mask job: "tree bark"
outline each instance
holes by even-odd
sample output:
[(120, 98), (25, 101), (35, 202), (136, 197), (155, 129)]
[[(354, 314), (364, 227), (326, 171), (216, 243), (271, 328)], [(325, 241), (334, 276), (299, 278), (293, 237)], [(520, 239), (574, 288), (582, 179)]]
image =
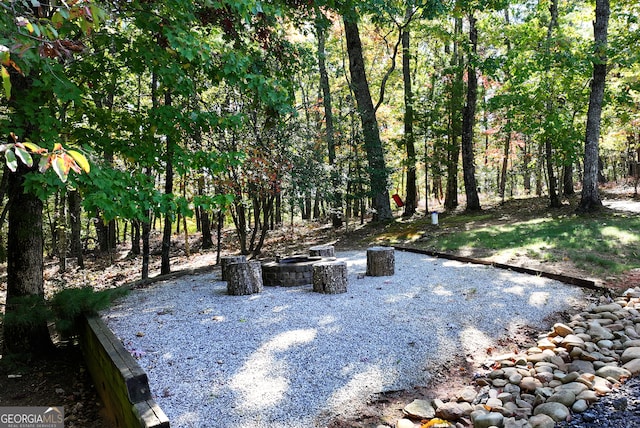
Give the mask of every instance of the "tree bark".
[(83, 249), (81, 237), (81, 215), (82, 211), (81, 204), (81, 197), (78, 190), (71, 190), (68, 194), (68, 200), (70, 221), (71, 237), (70, 248), (71, 256), (76, 258), (76, 262), (79, 268), (84, 269)]
[[(47, 326), (47, 319), (38, 315), (44, 307), (43, 252), (44, 248), (43, 229), (43, 202), (33, 194), (24, 192), (23, 187), (25, 176), (30, 170), (20, 163), (17, 171), (9, 174), (9, 190), (7, 283), (5, 319), (3, 336), (4, 340), (4, 353), (29, 353), (43, 355), (53, 347)], [(30, 317), (28, 323), (17, 323), (13, 321), (16, 317)]]
[(583, 212), (595, 211), (602, 207), (602, 202), (599, 195), (598, 186), (598, 171), (599, 145), (601, 116), (607, 72), (607, 53), (606, 55), (610, 6), (609, 0), (596, 0), (595, 13), (596, 17), (594, 25), (595, 54), (598, 59), (594, 63), (592, 84), (587, 115), (585, 142), (583, 187), (578, 211)]
[[(165, 215), (162, 241), (161, 256), (161, 274), (166, 274), (170, 273), (170, 255), (173, 212), (172, 214), (168, 209)], [(172, 195), (173, 191), (173, 180), (174, 176), (173, 169), (173, 156), (172, 137), (167, 135), (166, 138), (166, 160), (165, 183), (165, 195)], [(171, 106), (172, 102), (170, 90), (167, 89), (165, 93), (165, 106)]]
[(462, 136), (462, 154), (463, 172), (465, 192), (467, 201), (466, 206), (466, 211), (476, 211), (481, 209), (479, 200), (475, 175), (475, 159), (473, 145), (475, 118), (475, 114), (477, 99), (477, 80), (476, 71), (474, 63), (477, 50), (477, 38), (476, 19), (471, 11), (468, 17), (469, 23), (469, 38), (471, 50), (468, 61), (467, 70), (467, 95), (466, 103), (463, 113)]
[[(402, 68), (404, 91), (404, 102), (405, 106), (404, 121), (404, 136), (406, 152), (406, 192), (405, 196), (403, 217), (410, 217), (415, 214), (417, 208), (416, 161), (415, 139), (413, 129), (414, 112), (413, 109), (413, 96), (411, 76), (410, 55), (410, 32), (408, 22), (402, 31)], [(412, 7), (408, 6), (405, 16), (408, 20), (411, 15)]]
[(369, 169), (369, 177), (374, 213), (373, 221), (385, 221), (393, 218), (388, 191), (388, 172), (385, 164), (384, 155), (374, 108), (366, 75), (361, 42), (357, 23), (345, 16), (343, 19), (348, 53), (351, 82), (361, 121)]
[[(551, 138), (548, 134), (544, 140), (545, 160), (547, 174), (550, 205), (553, 208), (558, 208), (562, 205), (557, 190), (557, 178), (554, 170), (553, 153), (553, 146)], [(547, 30), (546, 50), (547, 60), (551, 61), (551, 48), (553, 32), (557, 25), (558, 15), (558, 0), (552, 0), (550, 6), (550, 21)], [(551, 64), (547, 65), (547, 81), (549, 92), (545, 95), (548, 97), (546, 109), (549, 117), (556, 114), (554, 107), (554, 92), (550, 74)]]
[(337, 228), (342, 226), (342, 195), (340, 189), (339, 171), (337, 171), (335, 133), (333, 121), (332, 104), (330, 87), (328, 73), (326, 67), (326, 53), (325, 49), (326, 33), (325, 23), (326, 17), (322, 15), (317, 18), (316, 27), (318, 42), (317, 52), (320, 82), (324, 112), (325, 122), (325, 127), (328, 156), (333, 192), (331, 204), (332, 206), (331, 218), (333, 227)]

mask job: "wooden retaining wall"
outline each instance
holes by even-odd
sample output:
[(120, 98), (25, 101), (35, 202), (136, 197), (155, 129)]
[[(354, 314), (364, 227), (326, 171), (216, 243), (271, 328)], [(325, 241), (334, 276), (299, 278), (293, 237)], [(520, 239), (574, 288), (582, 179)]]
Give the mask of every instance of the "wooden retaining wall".
[(151, 396), (147, 375), (131, 355), (113, 333), (99, 317), (86, 317), (80, 337), (81, 346), (83, 351), (86, 364), (106, 410), (106, 416), (118, 428), (170, 428), (169, 420)]

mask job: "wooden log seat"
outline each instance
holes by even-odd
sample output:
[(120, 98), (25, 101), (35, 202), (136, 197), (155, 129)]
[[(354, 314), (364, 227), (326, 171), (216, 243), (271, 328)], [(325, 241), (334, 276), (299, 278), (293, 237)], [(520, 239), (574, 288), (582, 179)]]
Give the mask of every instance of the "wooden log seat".
[(221, 257), (220, 261), (221, 269), (222, 280), (227, 281), (228, 279), (226, 274), (226, 270), (228, 265), (234, 263), (242, 263), (247, 261), (246, 256), (242, 255), (237, 255), (239, 256), (225, 256)]
[(394, 247), (371, 247), (367, 249), (367, 261), (366, 276), (390, 276), (394, 275), (395, 269), (395, 262)]
[(227, 290), (228, 294), (237, 296), (242, 295), (247, 295), (259, 293), (263, 290), (262, 270), (260, 261), (252, 260), (252, 261), (228, 264), (226, 268), (227, 282)]
[(309, 255), (312, 256), (331, 257), (335, 257), (335, 250), (333, 245), (317, 245), (319, 246), (314, 246), (309, 249)]
[(347, 292), (347, 266), (345, 262), (333, 261), (326, 261), (314, 264), (313, 269), (313, 291), (326, 294), (337, 294)]

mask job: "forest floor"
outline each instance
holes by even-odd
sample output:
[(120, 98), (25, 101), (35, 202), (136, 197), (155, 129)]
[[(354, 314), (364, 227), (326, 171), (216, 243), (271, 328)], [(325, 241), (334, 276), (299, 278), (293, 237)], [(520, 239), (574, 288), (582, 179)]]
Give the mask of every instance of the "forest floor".
[[(337, 229), (315, 222), (285, 226), (269, 234), (261, 257), (306, 253), (312, 245), (333, 244), (337, 251), (358, 249), (363, 250), (372, 245), (410, 245), (417, 248), (429, 249), (427, 244), (421, 244), (421, 237), (427, 236), (434, 239), (459, 230), (550, 216), (546, 198), (528, 198), (509, 201), (505, 204), (483, 205), (483, 215), (479, 221), (463, 222), (446, 229), (431, 225), (423, 215), (407, 219), (398, 219), (390, 224), (352, 223)], [(111, 424), (102, 417), (102, 406), (76, 346), (59, 344), (56, 351), (45, 359), (0, 358), (0, 406), (65, 406), (66, 427), (109, 428)], [(70, 262), (65, 272), (60, 272), (58, 262), (48, 259), (45, 274), (47, 296), (62, 288), (92, 285), (97, 289), (119, 287), (140, 279), (141, 259), (130, 255), (128, 247), (124, 246), (112, 255), (86, 254), (85, 269), (81, 270)], [(380, 420), (397, 416), (401, 408), (414, 398), (425, 397), (447, 397), (449, 393), (469, 384), (470, 374), (467, 361), (454, 361), (437, 374), (438, 384), (417, 387), (413, 390), (392, 392), (381, 395), (366, 408), (361, 409), (359, 418), (347, 420), (335, 420), (331, 428), (376, 426)], [(489, 251), (478, 249), (471, 254), (461, 252), (457, 255), (512, 264), (574, 277), (592, 279), (600, 285), (618, 291), (640, 284), (640, 270), (636, 269), (614, 276), (604, 275), (600, 277), (577, 266), (569, 259), (560, 257), (549, 260), (538, 260), (525, 252), (512, 255), (509, 260), (499, 260)], [(194, 235), (189, 238), (190, 256), (186, 255), (183, 236), (175, 235), (172, 244), (172, 271), (177, 272), (211, 268), (216, 262), (216, 250), (200, 251), (199, 238)], [(596, 215), (605, 217), (615, 215), (618, 210), (640, 212), (640, 200), (633, 198), (633, 187), (605, 192), (608, 207)], [(538, 334), (534, 326), (504, 346), (526, 346)], [(155, 234), (155, 245), (150, 272), (159, 272), (160, 260), (159, 254), (160, 236)], [(552, 212), (553, 216), (573, 215), (578, 198)], [(236, 253), (232, 231), (228, 231), (223, 242), (222, 254)], [(0, 283), (0, 302), (4, 302), (5, 280)], [(452, 217), (462, 213), (448, 213)]]

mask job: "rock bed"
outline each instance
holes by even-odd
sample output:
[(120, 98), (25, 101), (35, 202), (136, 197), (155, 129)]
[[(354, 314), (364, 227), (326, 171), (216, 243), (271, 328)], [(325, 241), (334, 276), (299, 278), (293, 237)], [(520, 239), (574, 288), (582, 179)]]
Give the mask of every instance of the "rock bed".
[[(551, 331), (538, 337), (537, 345), (521, 353), (512, 353), (494, 357), (488, 364), (490, 370), (476, 376), (475, 385), (459, 390), (457, 401), (416, 400), (405, 407), (406, 418), (397, 421), (396, 428), (414, 428), (416, 420), (427, 421), (429, 427), (520, 428), (551, 428), (557, 425), (567, 427), (640, 426), (638, 415), (632, 420), (625, 419), (639, 400), (624, 389), (624, 382), (640, 373), (640, 287), (627, 291), (614, 300), (604, 298), (572, 317), (569, 323), (556, 323)], [(623, 412), (617, 414), (618, 421), (612, 425), (602, 425), (602, 413), (612, 409)], [(640, 387), (637, 377), (628, 382), (631, 389)], [(608, 401), (597, 402), (601, 397), (606, 397)], [(616, 398), (612, 392), (622, 395)]]

